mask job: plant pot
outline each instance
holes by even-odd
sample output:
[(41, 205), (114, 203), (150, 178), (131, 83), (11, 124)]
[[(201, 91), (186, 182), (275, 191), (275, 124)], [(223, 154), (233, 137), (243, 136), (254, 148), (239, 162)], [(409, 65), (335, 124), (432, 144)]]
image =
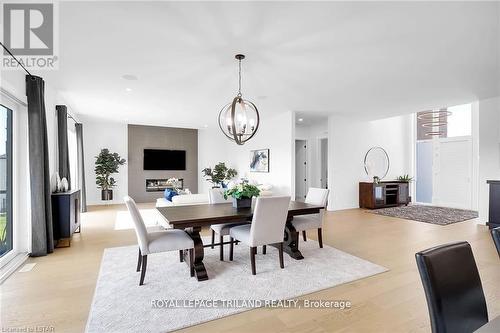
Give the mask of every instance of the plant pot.
[(113, 200), (113, 190), (102, 190), (101, 193), (101, 199), (104, 201)]
[(252, 200), (251, 198), (247, 198), (237, 199), (233, 198), (233, 207), (238, 208), (236, 209), (243, 208), (250, 208), (252, 204)]

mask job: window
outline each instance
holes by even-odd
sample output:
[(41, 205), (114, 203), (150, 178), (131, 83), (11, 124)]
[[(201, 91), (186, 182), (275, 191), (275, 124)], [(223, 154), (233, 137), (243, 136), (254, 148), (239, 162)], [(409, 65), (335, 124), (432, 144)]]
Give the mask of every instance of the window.
[(13, 249), (13, 232), (12, 209), (12, 111), (0, 104), (0, 257), (2, 257)]
[(435, 137), (442, 138), (446, 138), (471, 136), (472, 132), (472, 104), (465, 104), (436, 110), (423, 111), (417, 113), (417, 141), (429, 140)]

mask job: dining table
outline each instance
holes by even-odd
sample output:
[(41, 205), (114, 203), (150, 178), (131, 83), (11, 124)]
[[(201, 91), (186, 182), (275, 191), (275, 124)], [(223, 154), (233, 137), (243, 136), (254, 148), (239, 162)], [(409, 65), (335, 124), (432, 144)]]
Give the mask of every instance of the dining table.
[[(203, 240), (200, 234), (203, 227), (208, 227), (214, 224), (223, 224), (241, 222), (251, 222), (253, 215), (253, 207), (243, 208), (236, 208), (230, 203), (222, 203), (220, 204), (206, 204), (175, 206), (157, 207), (158, 212), (172, 228), (177, 229), (185, 230), (194, 241), (194, 247), (193, 264), (196, 277), (198, 281), (203, 281), (208, 280), (207, 272), (203, 262), (204, 256), (204, 248), (213, 246), (210, 244), (203, 244)], [(299, 234), (291, 223), (294, 217), (300, 215), (316, 214), (326, 207), (306, 203), (298, 201), (291, 201), (289, 205), (288, 213), (284, 231), (284, 252), (288, 254), (292, 259), (300, 260), (304, 258), (298, 247)], [(190, 257), (187, 250), (183, 252), (184, 262), (191, 266)], [(215, 246), (229, 244), (230, 242), (214, 243)]]

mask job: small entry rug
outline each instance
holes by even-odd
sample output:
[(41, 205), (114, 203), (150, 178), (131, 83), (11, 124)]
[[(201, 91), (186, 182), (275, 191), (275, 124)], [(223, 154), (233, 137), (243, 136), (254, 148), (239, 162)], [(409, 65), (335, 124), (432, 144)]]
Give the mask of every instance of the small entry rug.
[[(328, 246), (320, 249), (316, 241), (300, 242), (300, 249), (305, 259), (297, 261), (284, 254), (285, 269), (279, 269), (278, 250), (269, 246), (266, 255), (261, 255), (262, 247), (258, 249), (256, 260), (257, 275), (251, 275), (249, 248), (241, 244), (234, 247), (234, 262), (219, 261), (219, 249), (206, 248), (204, 261), (209, 277), (208, 281), (199, 282), (194, 278), (189, 277), (188, 266), (184, 263), (180, 263), (177, 251), (166, 253), (149, 255), (144, 286), (139, 286), (139, 273), (135, 272), (137, 259), (137, 246), (111, 248), (105, 249), (103, 256), (95, 292), (86, 327), (86, 332), (168, 332), (256, 308), (249, 302), (247, 308), (227, 306), (211, 308), (190, 308), (189, 306), (178, 308), (168, 308), (165, 301), (175, 300), (176, 304), (197, 300), (285, 300), (385, 272), (386, 268)], [(230, 249), (226, 246), (226, 257)], [(205, 245), (208, 239), (204, 239)]]
[(478, 217), (478, 212), (474, 211), (443, 207), (420, 205), (411, 205), (407, 206), (378, 209), (368, 211), (371, 213), (387, 216), (423, 222), (440, 225), (447, 225), (468, 220), (473, 219)]

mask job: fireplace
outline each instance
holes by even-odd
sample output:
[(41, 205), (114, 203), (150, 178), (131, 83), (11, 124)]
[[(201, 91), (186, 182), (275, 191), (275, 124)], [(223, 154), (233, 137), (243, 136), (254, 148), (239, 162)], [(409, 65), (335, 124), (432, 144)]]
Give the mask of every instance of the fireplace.
[[(168, 179), (146, 179), (146, 192), (161, 192), (165, 191), (165, 189), (169, 188), (173, 188), (173, 186), (169, 184), (168, 183)], [(180, 190), (184, 188), (183, 179), (179, 179), (180, 186)]]

